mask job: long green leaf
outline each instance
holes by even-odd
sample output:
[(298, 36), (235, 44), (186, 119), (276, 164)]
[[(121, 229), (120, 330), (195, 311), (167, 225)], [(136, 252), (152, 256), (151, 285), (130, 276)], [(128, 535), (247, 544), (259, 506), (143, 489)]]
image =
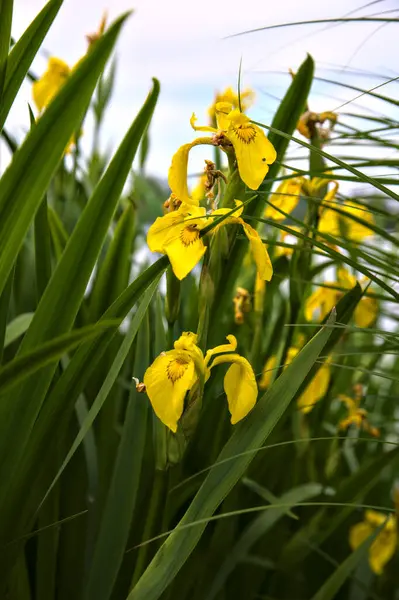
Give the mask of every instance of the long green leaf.
[[(111, 483), (100, 525), (98, 536), (83, 598), (87, 600), (108, 600), (111, 596), (112, 591), (125, 552), (140, 482), (146, 438), (147, 426), (150, 405), (146, 396), (137, 392), (134, 381), (132, 382), (128, 407)], [(149, 321), (147, 312), (150, 299), (155, 291), (157, 281), (148, 291), (143, 301), (142, 322), (137, 338), (137, 352), (135, 358), (133, 375), (142, 381), (144, 373), (150, 362), (150, 342)], [(128, 335), (130, 343), (133, 336)]]
[(11, 30), (13, 7), (13, 0), (0, 0), (0, 104), (1, 106), (5, 79), (6, 75), (8, 57), (11, 37)]
[[(262, 397), (247, 418), (237, 426), (233, 434), (218, 457), (218, 461), (227, 459), (232, 456), (261, 446), (272, 431), (284, 413), (305, 377), (323, 349), (330, 336), (332, 329), (326, 326), (308, 343), (282, 375)], [(206, 525), (202, 524), (192, 529), (179, 530), (179, 525), (162, 546), (137, 584), (129, 595), (127, 600), (157, 600), (179, 571), (197, 544)], [(243, 455), (234, 462), (225, 462), (212, 468), (180, 523), (182, 525), (202, 519), (209, 518), (246, 470), (254, 455)], [(331, 317), (329, 325), (333, 324), (335, 318)]]
[(3, 92), (0, 104), (0, 132), (3, 127), (10, 109), (30, 66), (62, 4), (63, 0), (50, 0), (29, 26), (22, 36), (13, 47), (8, 57)]
[(12, 162), (0, 180), (0, 293), (3, 289), (7, 278), (15, 261), (31, 222), (39, 206), (71, 136), (81, 123), (97, 81), (113, 48), (126, 16), (116, 22), (79, 64), (64, 85), (13, 156)]
[(0, 394), (8, 390), (49, 364), (55, 363), (66, 353), (92, 338), (101, 335), (105, 329), (112, 328), (116, 329), (120, 321), (113, 321), (109, 322), (101, 322), (97, 324), (81, 328), (70, 332), (43, 344), (34, 350), (14, 359), (0, 369)]
[(344, 560), (330, 577), (326, 581), (311, 600), (333, 600), (345, 582), (359, 564), (366, 556), (372, 544), (376, 538), (381, 532), (383, 526), (380, 526), (353, 552)]

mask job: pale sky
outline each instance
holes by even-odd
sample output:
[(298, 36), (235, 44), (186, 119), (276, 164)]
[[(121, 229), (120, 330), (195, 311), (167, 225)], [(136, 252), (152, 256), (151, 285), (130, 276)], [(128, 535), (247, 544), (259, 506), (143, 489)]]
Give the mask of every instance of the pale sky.
[[(161, 81), (161, 94), (151, 129), (151, 148), (147, 172), (166, 178), (171, 156), (180, 145), (193, 139), (194, 133), (189, 124), (191, 113), (196, 111), (200, 125), (206, 121), (206, 111), (215, 91), (229, 85), (236, 86), (240, 57), (243, 62), (243, 86), (252, 86), (257, 94), (257, 103), (249, 113), (251, 117), (269, 124), (278, 102), (270, 96), (281, 97), (289, 83), (288, 67), (296, 69), (309, 51), (317, 62), (319, 76), (335, 78), (337, 73), (328, 69), (339, 66), (341, 79), (345, 77), (344, 66), (366, 70), (388, 78), (397, 76), (397, 24), (355, 23), (336, 26), (315, 25), (271, 30), (228, 39), (226, 36), (253, 28), (293, 21), (342, 17), (366, 4), (366, 0), (329, 0), (283, 0), (271, 2), (266, 0), (247, 0), (241, 4), (225, 0), (203, 0), (196, 2), (177, 0), (64, 0), (64, 4), (45, 41), (44, 47), (50, 54), (60, 57), (72, 66), (86, 51), (85, 34), (96, 30), (104, 10), (108, 10), (111, 21), (125, 11), (134, 8), (134, 13), (126, 23), (117, 46), (118, 68), (114, 95), (104, 128), (102, 146), (116, 148), (145, 98), (154, 75)], [(312, 110), (332, 110), (346, 100), (352, 99), (357, 93), (341, 88), (315, 84), (310, 100)], [(18, 37), (45, 4), (44, 0), (14, 0), (13, 37)], [(8, 129), (21, 138), (29, 123), (27, 104), (31, 99), (30, 84), (25, 84), (7, 123)], [(356, 12), (352, 16), (370, 15), (398, 8), (396, 0), (382, 0)], [(381, 80), (351, 75), (344, 80), (362, 87), (377, 85)], [(204, 148), (196, 149), (189, 168), (198, 171), (203, 167)], [(362, 98), (357, 104), (379, 111), (386, 110), (386, 106), (368, 98)], [(46, 68), (46, 59), (43, 54), (35, 60), (33, 69), (39, 76)], [(380, 92), (398, 96), (399, 84), (395, 81)], [(398, 16), (398, 12), (384, 14), (392, 18)], [(350, 105), (343, 110), (355, 109)]]

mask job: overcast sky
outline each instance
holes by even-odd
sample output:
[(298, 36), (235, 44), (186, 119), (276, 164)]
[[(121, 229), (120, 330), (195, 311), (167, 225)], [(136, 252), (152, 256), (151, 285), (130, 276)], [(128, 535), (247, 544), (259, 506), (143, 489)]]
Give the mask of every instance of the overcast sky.
[[(338, 0), (321, 2), (317, 0), (247, 0), (242, 3), (234, 3), (229, 0), (202, 0), (198, 2), (178, 0), (89, 0), (64, 0), (64, 4), (45, 41), (45, 50), (73, 65), (86, 51), (85, 34), (95, 31), (105, 9), (111, 20), (132, 7), (134, 12), (125, 25), (117, 46), (118, 67), (115, 92), (103, 133), (103, 145), (115, 148), (144, 100), (154, 75), (161, 81), (161, 95), (151, 130), (151, 150), (147, 171), (166, 177), (171, 156), (178, 146), (194, 138), (188, 121), (192, 112), (196, 112), (200, 123), (206, 120), (206, 108), (211, 102), (215, 90), (230, 85), (236, 86), (239, 61), (243, 59), (243, 87), (250, 85), (257, 91), (257, 103), (249, 115), (269, 123), (277, 105), (276, 97), (281, 97), (289, 82), (288, 67), (296, 69), (309, 51), (316, 60), (319, 74), (329, 78), (338, 74), (330, 69), (338, 66), (341, 70), (338, 76), (344, 77), (343, 67), (361, 68), (388, 78), (396, 76), (398, 24), (358, 23), (335, 26), (316, 25), (278, 29), (227, 39), (229, 35), (258, 27), (295, 21), (342, 17), (366, 4), (366, 0)], [(311, 109), (316, 110), (331, 110), (357, 94), (344, 89), (316, 84), (311, 97)], [(13, 35), (18, 38), (44, 4), (44, 0), (15, 0), (14, 11)], [(26, 84), (20, 94), (8, 122), (8, 128), (20, 137), (28, 125), (27, 103), (31, 97), (30, 85)], [(382, 0), (356, 12), (352, 16), (370, 15), (398, 8), (397, 0)], [(353, 75), (345, 80), (361, 86), (375, 86), (380, 80)], [(41, 54), (34, 63), (34, 72), (40, 75), (46, 68), (46, 58)], [(190, 168), (198, 170), (204, 157), (204, 149), (197, 149)], [(376, 110), (386, 110), (375, 101), (363, 98), (357, 104)], [(381, 91), (397, 95), (399, 87), (396, 82)], [(396, 17), (398, 12), (388, 13), (384, 16)]]

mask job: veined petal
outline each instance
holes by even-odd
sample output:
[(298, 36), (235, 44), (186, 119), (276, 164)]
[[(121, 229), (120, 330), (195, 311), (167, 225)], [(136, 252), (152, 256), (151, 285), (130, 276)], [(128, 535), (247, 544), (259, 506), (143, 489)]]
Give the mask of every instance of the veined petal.
[(267, 205), (264, 215), (267, 218), (278, 220), (284, 220), (286, 217), (273, 206), (279, 208), (289, 214), (295, 209), (299, 201), (304, 177), (296, 177), (284, 181), (278, 186), (275, 192), (271, 194), (269, 200), (275, 206)]
[(225, 337), (229, 343), (227, 344), (220, 345), (214, 348), (207, 351), (205, 357), (205, 365), (208, 365), (211, 358), (216, 354), (220, 354), (228, 352), (234, 352), (237, 347), (237, 341), (234, 335), (229, 335)]
[(39, 111), (42, 111), (51, 101), (65, 82), (69, 76), (71, 71), (70, 67), (63, 60), (53, 57), (49, 59), (47, 70), (40, 79), (33, 83), (32, 90), (33, 99)]
[(273, 267), (268, 252), (257, 231), (248, 224), (242, 221), (242, 225), (245, 233), (250, 243), (251, 250), (257, 269), (259, 276), (266, 281), (270, 281), (273, 274)]
[(224, 363), (232, 363), (227, 372), (224, 378), (224, 387), (226, 394), (228, 403), (229, 411), (231, 415), (231, 423), (235, 424), (246, 416), (254, 406), (256, 402), (258, 391), (254, 373), (250, 363), (243, 357), (237, 354), (225, 355), (216, 356), (211, 367)]
[(198, 202), (189, 197), (187, 182), (188, 159), (190, 150), (195, 146), (199, 145), (208, 144), (212, 145), (212, 140), (209, 136), (195, 139), (193, 142), (182, 145), (173, 156), (168, 175), (168, 182), (171, 190), (179, 200), (189, 205), (198, 205)]
[(185, 213), (179, 209), (179, 210), (168, 213), (161, 217), (158, 217), (150, 227), (147, 234), (147, 244), (152, 252), (156, 252), (165, 253), (164, 248), (168, 241), (174, 234), (173, 232), (175, 227), (184, 222)]
[(195, 224), (191, 225), (185, 222), (173, 228), (173, 233), (164, 247), (164, 251), (168, 256), (174, 273), (179, 280), (183, 279), (196, 265), (201, 259), (207, 249), (200, 237), (200, 230)]
[(217, 132), (217, 129), (213, 127), (209, 126), (196, 126), (195, 124), (197, 120), (197, 118), (194, 112), (193, 112), (191, 117), (190, 120), (190, 124), (192, 128), (196, 131), (210, 132), (215, 133)]
[(144, 383), (146, 387), (146, 391), (155, 413), (162, 422), (174, 432), (177, 430), (177, 423), (183, 413), (185, 393), (194, 385), (196, 378), (194, 363), (189, 354), (174, 350), (172, 350), (157, 357), (153, 363), (146, 371), (144, 377)]
[(269, 165), (275, 161), (277, 156), (274, 147), (260, 128), (250, 122), (249, 118), (237, 110), (233, 110), (228, 116), (229, 124), (226, 135), (233, 145), (236, 155), (239, 173), (242, 180), (249, 188), (254, 190), (258, 189), (265, 177), (269, 169)]

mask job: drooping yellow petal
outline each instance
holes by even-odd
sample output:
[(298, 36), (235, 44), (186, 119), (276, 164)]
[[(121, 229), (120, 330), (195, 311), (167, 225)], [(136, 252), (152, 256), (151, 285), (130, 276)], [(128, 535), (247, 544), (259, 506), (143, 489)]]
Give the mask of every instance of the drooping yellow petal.
[(304, 177), (296, 177), (284, 181), (279, 185), (275, 192), (271, 194), (269, 200), (274, 206), (272, 206), (268, 204), (265, 210), (264, 217), (279, 220), (284, 220), (286, 217), (274, 207), (280, 208), (280, 209), (289, 214), (295, 209), (299, 201)]
[(237, 347), (237, 340), (234, 335), (225, 336), (229, 343), (220, 345), (214, 348), (207, 351), (205, 357), (205, 365), (208, 365), (211, 358), (216, 354), (220, 354), (228, 352), (234, 352)]
[(198, 202), (189, 196), (187, 182), (187, 174), (189, 153), (192, 148), (198, 145), (211, 144), (212, 146), (212, 140), (209, 136), (195, 139), (193, 142), (182, 145), (173, 156), (170, 168), (168, 174), (168, 182), (171, 190), (180, 201), (189, 205), (198, 205)]
[(355, 310), (354, 315), (355, 323), (357, 327), (368, 327), (373, 324), (378, 316), (378, 302), (375, 298), (368, 296), (363, 296), (359, 302)]
[(49, 60), (47, 69), (40, 79), (33, 83), (32, 90), (33, 99), (38, 110), (41, 111), (48, 105), (68, 78), (71, 71), (70, 67), (62, 60), (51, 56)]
[(330, 379), (330, 369), (328, 364), (324, 364), (317, 372), (297, 401), (298, 408), (305, 414), (311, 411), (316, 403), (324, 397), (327, 391)]
[(245, 115), (237, 110), (232, 110), (226, 118), (223, 118), (223, 123), (226, 135), (233, 145), (236, 155), (239, 173), (242, 180), (249, 188), (254, 190), (258, 189), (265, 177), (269, 169), (269, 165), (273, 163), (276, 159), (277, 155), (273, 145), (267, 138), (262, 129), (250, 122), (249, 118)]
[(267, 281), (271, 280), (273, 273), (273, 267), (268, 252), (257, 231), (248, 224), (242, 221), (242, 225), (245, 233), (250, 243), (250, 246), (253, 257), (256, 264), (258, 274), (263, 279)]
[(197, 378), (193, 361), (188, 353), (173, 350), (160, 355), (146, 371), (144, 377), (144, 383), (146, 387), (146, 391), (155, 413), (162, 422), (174, 432), (177, 430), (177, 423), (182, 414), (184, 406), (184, 399), (187, 392), (194, 384)]
[(216, 356), (212, 364), (212, 368), (218, 364), (227, 363), (232, 363), (227, 372), (224, 378), (224, 387), (226, 394), (228, 403), (229, 411), (231, 415), (231, 423), (235, 424), (246, 416), (254, 406), (256, 402), (258, 391), (254, 373), (250, 363), (243, 357), (237, 354), (224, 354), (226, 355)]

